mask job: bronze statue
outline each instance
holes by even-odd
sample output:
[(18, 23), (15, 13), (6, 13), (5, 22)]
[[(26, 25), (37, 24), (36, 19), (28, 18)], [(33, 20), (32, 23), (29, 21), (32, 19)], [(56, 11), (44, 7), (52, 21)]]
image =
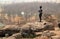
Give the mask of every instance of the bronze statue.
[(40, 6), (39, 15), (40, 23), (42, 19), (42, 6)]

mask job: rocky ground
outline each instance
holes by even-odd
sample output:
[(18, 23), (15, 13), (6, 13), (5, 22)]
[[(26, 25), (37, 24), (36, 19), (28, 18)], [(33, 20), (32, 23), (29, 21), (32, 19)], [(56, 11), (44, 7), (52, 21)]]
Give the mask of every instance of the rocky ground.
[[(20, 38), (19, 32), (18, 34), (17, 32), (17, 34), (13, 36), (0, 38), (1, 39), (49, 39), (49, 37), (45, 36), (38, 36), (34, 38)], [(52, 32), (56, 35), (50, 37), (50, 39), (52, 38), (53, 39), (60, 39), (60, 31), (49, 31)], [(16, 37), (17, 35), (18, 37)], [(19, 36), (18, 36), (18, 35), (19, 35)]]
[[(3, 34), (3, 35), (6, 35), (4, 37), (0, 37), (0, 39), (60, 39), (60, 28), (58, 27), (58, 23), (57, 20), (52, 16), (54, 19), (52, 19), (52, 18), (50, 19), (50, 17), (49, 17), (50, 20), (46, 21), (45, 20), (42, 20), (42, 22), (36, 21), (35, 22), (29, 22), (21, 26), (18, 25), (6, 25), (4, 28), (0, 29), (4, 31), (0, 31), (0, 36)], [(50, 21), (48, 22), (48, 21)], [(10, 30), (10, 31), (9, 30)], [(11, 34), (11, 35), (10, 34)], [(9, 36), (10, 35), (10, 36)], [(31, 37), (30, 37), (31, 36)]]
[[(36, 37), (33, 38), (24, 38), (21, 36), (21, 33), (19, 32), (12, 35), (8, 37), (7, 35), (6, 37), (2, 37), (0, 39), (51, 39), (52, 38), (52, 39), (59, 39), (60, 38), (60, 29), (55, 28), (56, 30), (45, 30), (46, 31), (36, 32)], [(44, 21), (44, 22), (41, 22), (41, 23), (39, 22), (28, 23), (22, 26), (21, 28), (24, 30), (29, 30), (29, 26), (34, 31), (34, 30), (43, 29), (45, 28), (45, 26), (47, 26), (47, 23), (48, 25), (52, 26), (52, 24)], [(12, 29), (13, 31), (14, 29), (18, 29), (18, 28), (20, 29), (19, 27), (17, 27), (17, 25), (16, 25), (16, 28), (15, 25), (7, 25), (5, 28), (3, 28), (4, 31), (5, 29)], [(49, 38), (47, 35), (51, 35)], [(46, 25), (45, 24), (46, 23)], [(7, 26), (9, 26), (7, 27)], [(49, 29), (47, 28), (47, 29)], [(40, 31), (40, 30), (39, 30)], [(52, 34), (52, 35), (51, 34)]]

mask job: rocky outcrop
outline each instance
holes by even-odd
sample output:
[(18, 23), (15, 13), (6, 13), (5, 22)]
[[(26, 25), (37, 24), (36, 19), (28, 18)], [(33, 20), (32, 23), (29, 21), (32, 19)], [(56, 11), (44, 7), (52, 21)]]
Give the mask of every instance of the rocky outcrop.
[(53, 28), (53, 24), (45, 21), (44, 20), (41, 22), (36, 22), (28, 23), (22, 26), (21, 29), (25, 30), (29, 30), (30, 27), (33, 31), (36, 30), (44, 29)]
[(5, 36), (7, 33), (9, 37), (10, 36), (14, 34), (19, 32), (20, 30), (20, 28), (16, 25), (6, 25), (5, 27), (0, 30), (0, 37), (5, 37)]
[(49, 22), (47, 22), (43, 20), (41, 21), (43, 22), (35, 22), (27, 23), (20, 28), (20, 30), (21, 34), (26, 36), (30, 34), (35, 35), (35, 32), (42, 32), (46, 30), (54, 30), (53, 24)]
[[(29, 22), (19, 27), (18, 25), (7, 25), (3, 28), (1, 30), (4, 30), (1, 32), (0, 33), (2, 33), (4, 36), (5, 34), (9, 34), (10, 35), (10, 32), (12, 36), (13, 34), (15, 34), (15, 36), (18, 36), (18, 34), (16, 35), (15, 33), (20, 33), (23, 36), (24, 34), (26, 36), (30, 35), (30, 34), (35, 35), (35, 32), (42, 32), (47, 30), (54, 30), (54, 26), (57, 26), (57, 21), (54, 18), (53, 21), (51, 20), (51, 22), (48, 22), (48, 21), (42, 20), (42, 22), (38, 22), (39, 21)], [(52, 17), (53, 18), (53, 17)], [(50, 18), (49, 19), (50, 19)], [(56, 25), (55, 25), (56, 24)], [(3, 33), (2, 33), (3, 32)]]

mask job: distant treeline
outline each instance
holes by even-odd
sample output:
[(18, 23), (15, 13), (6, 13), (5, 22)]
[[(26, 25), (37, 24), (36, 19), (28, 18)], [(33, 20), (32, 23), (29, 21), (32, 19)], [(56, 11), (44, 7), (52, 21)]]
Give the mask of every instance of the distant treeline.
[(10, 15), (11, 14), (15, 15), (13, 14), (19, 14), (17, 15), (21, 16), (21, 12), (24, 11), (26, 15), (26, 12), (28, 16), (31, 12), (31, 16), (36, 13), (37, 14), (38, 14), (39, 6), (42, 5), (43, 7), (43, 11), (44, 15), (46, 13), (50, 14), (48, 13), (59, 15), (60, 13), (60, 7), (59, 9), (60, 5), (58, 2), (58, 4), (56, 3), (40, 3), (36, 2), (33, 2), (29, 3), (20, 3), (7, 5), (2, 6), (4, 10), (4, 11), (0, 13), (8, 13)]

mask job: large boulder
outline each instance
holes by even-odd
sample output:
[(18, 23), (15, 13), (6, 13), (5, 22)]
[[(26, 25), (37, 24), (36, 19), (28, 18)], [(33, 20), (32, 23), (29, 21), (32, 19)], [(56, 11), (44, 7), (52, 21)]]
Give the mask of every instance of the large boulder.
[(41, 22), (36, 22), (28, 23), (22, 26), (21, 29), (25, 30), (29, 30), (30, 27), (32, 29), (30, 30), (37, 31), (35, 30), (39, 31), (37, 30), (41, 31), (42, 29), (46, 29), (44, 30), (48, 29), (47, 30), (51, 28), (52, 29), (53, 28), (53, 24), (45, 21), (44, 20)]
[(26, 30), (24, 29), (28, 30), (30, 28), (33, 30), (45, 28), (44, 27), (45, 25), (43, 24), (48, 22), (43, 21), (41, 22), (31, 22), (26, 24), (21, 27), (21, 29), (22, 29)]
[(14, 34), (19, 32), (20, 30), (19, 26), (15, 25), (6, 25), (5, 27), (0, 30), (0, 37), (5, 37), (5, 36), (7, 33), (9, 37), (10, 36)]
[(48, 29), (52, 30), (53, 28), (53, 27), (52, 23), (47, 22), (43, 20), (42, 22), (31, 22), (24, 25), (20, 28), (22, 30), (20, 30), (22, 35), (25, 35), (26, 36), (30, 34), (35, 35), (35, 32), (41, 32), (46, 30), (50, 30)]

